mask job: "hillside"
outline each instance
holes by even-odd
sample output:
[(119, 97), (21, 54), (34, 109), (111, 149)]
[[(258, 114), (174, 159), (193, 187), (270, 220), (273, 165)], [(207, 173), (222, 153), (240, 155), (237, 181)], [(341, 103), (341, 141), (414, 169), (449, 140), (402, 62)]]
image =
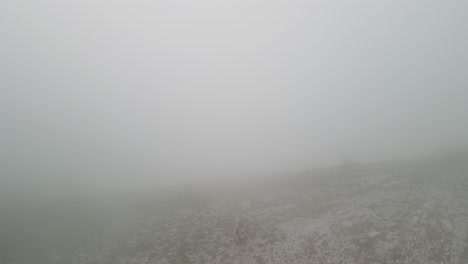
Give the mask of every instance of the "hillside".
[[(185, 190), (162, 197), (147, 196), (132, 200), (126, 199), (112, 200), (90, 207), (87, 203), (71, 206), (58, 205), (21, 215), (16, 211), (17, 219), (12, 221), (14, 213), (2, 216), (0, 263), (73, 263), (88, 264), (240, 263), (468, 263), (468, 158), (463, 154), (408, 162), (399, 162), (367, 165), (351, 164), (333, 168), (296, 173), (261, 184), (230, 186), (212, 186), (202, 190)], [(246, 223), (247, 237), (244, 243), (237, 243), (236, 230), (241, 220)]]

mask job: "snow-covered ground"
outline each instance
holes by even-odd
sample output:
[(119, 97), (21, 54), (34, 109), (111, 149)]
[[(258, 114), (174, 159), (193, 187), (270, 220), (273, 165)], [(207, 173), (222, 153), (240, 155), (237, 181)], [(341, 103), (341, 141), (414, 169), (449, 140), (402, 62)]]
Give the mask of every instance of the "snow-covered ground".
[[(446, 160), (431, 159), (417, 162), (380, 165), (362, 165), (299, 173), (263, 186), (250, 187), (248, 195), (224, 195), (219, 193), (197, 201), (197, 193), (183, 197), (190, 200), (177, 205), (177, 209), (160, 212), (150, 213), (122, 229), (118, 235), (100, 236), (74, 248), (66, 255), (52, 246), (42, 248), (47, 254), (33, 263), (128, 264), (203, 263), (371, 263), (468, 263), (468, 159)], [(247, 223), (248, 237), (245, 244), (237, 244), (235, 230), (241, 218)], [(17, 261), (11, 257), (0, 256), (0, 263), (28, 263)], [(8, 226), (0, 224), (0, 235), (8, 230)]]

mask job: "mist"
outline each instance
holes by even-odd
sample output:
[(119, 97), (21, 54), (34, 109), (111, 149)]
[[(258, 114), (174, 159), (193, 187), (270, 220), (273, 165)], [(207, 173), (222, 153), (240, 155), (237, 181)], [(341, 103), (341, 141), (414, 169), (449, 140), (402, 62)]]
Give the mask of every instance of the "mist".
[(467, 107), (468, 95), (466, 12), (468, 5), (463, 1), (379, 1), (198, 1), (55, 1), (6, 1), (0, 5), (1, 63), (1, 183), (2, 192), (94, 192), (161, 187), (213, 179), (235, 179), (255, 175), (333, 166), (347, 160), (366, 162), (417, 157), (463, 148), (467, 145), (468, 125)]
[(89, 264), (136, 263), (465, 263), (468, 258), (468, 176), (468, 16), (468, 2), (459, 0), (381, 0), (308, 0), (196, 0), (82, 0), (0, 1), (0, 263)]

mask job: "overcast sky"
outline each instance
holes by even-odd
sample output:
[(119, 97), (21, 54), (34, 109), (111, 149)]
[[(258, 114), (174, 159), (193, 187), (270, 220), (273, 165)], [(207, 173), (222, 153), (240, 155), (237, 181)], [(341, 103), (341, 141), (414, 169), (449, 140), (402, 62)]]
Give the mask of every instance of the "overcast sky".
[(464, 146), (468, 143), (468, 2), (463, 0), (381, 0), (321, 0), (127, 0), (42, 0), (17, 0), (0, 2), (0, 187), (11, 192), (55, 188), (62, 190), (159, 186), (216, 177), (226, 177), (328, 166), (350, 159), (364, 162), (411, 157)]

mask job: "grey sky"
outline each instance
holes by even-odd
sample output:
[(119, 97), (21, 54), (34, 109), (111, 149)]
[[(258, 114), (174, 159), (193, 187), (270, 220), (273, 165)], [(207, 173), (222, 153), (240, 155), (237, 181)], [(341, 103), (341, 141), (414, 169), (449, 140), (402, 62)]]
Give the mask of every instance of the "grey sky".
[(136, 187), (149, 184), (157, 186), (196, 179), (292, 170), (335, 164), (344, 159), (367, 161), (411, 157), (466, 145), (468, 141), (468, 51), (468, 5), (466, 1), (403, 0), (373, 1), (238, 0), (234, 1), (204, 0), (135, 0), (131, 1), (87, 0), (36, 1), (26, 0), (0, 2), (0, 153), (2, 162), (0, 184), (11, 191), (13, 186), (26, 190), (55, 185), (72, 189), (100, 186)]

